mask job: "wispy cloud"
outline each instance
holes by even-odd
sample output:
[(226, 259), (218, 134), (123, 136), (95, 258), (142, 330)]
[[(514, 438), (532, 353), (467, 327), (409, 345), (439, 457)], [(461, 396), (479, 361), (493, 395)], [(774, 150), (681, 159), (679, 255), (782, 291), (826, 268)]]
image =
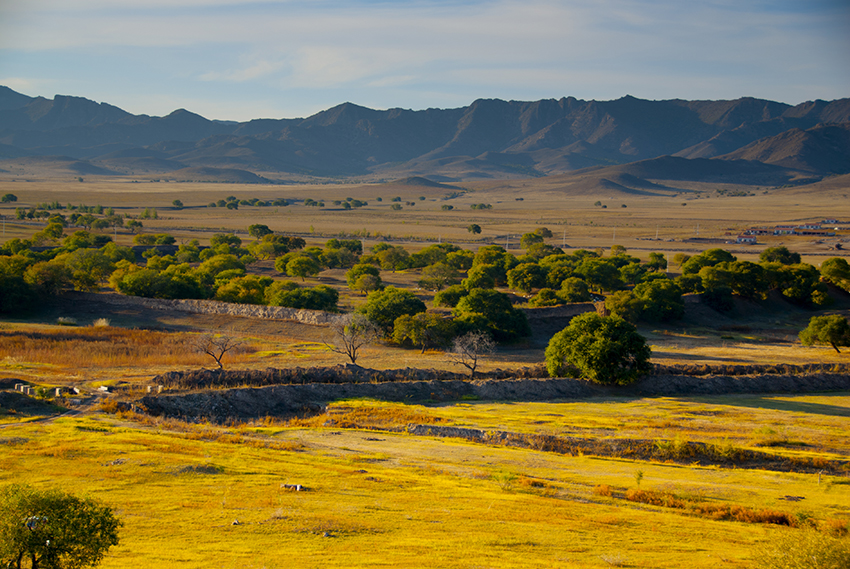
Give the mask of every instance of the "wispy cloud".
[(212, 85), (220, 85), (221, 109), (229, 98), (240, 112), (251, 112), (245, 101), (282, 101), (280, 111), (298, 113), (327, 99), (350, 100), (355, 96), (389, 106), (430, 106), (429, 95), (439, 104), (466, 104), (471, 96), (550, 97), (581, 94), (593, 98), (610, 98), (629, 93), (657, 98), (755, 95), (794, 102), (807, 98), (839, 96), (850, 92), (850, 7), (837, 0), (776, 0), (683, 2), (676, 0), (416, 0), (400, 2), (365, 0), (32, 0), (0, 3), (0, 74), (69, 83), (50, 61), (60, 59), (92, 84), (107, 81), (105, 59), (118, 52), (132, 59), (140, 82), (158, 84), (188, 99), (210, 100)]

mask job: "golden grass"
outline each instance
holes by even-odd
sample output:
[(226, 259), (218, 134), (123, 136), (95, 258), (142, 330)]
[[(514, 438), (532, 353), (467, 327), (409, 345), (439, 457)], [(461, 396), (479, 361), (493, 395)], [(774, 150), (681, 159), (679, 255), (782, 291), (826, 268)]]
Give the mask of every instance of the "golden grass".
[[(772, 190), (749, 197), (694, 199), (692, 195), (667, 196), (571, 195), (568, 183), (558, 178), (460, 184), (473, 191), (447, 202), (442, 200), (448, 192), (442, 189), (365, 183), (361, 184), (264, 186), (232, 184), (172, 183), (134, 183), (132, 178), (87, 178), (86, 182), (35, 177), (32, 181), (11, 181), (7, 174), (2, 182), (3, 189), (20, 197), (17, 203), (0, 207), (0, 213), (14, 218), (14, 206), (26, 207), (45, 201), (97, 204), (116, 207), (117, 211), (136, 214), (148, 207), (157, 207), (160, 219), (143, 221), (147, 231), (168, 231), (183, 239), (208, 239), (213, 232), (224, 230), (245, 230), (251, 223), (265, 223), (275, 230), (311, 236), (321, 242), (342, 232), (350, 234), (391, 235), (395, 237), (477, 243), (495, 242), (517, 245), (519, 236), (544, 224), (554, 231), (553, 245), (566, 241), (570, 247), (608, 248), (616, 241), (645, 257), (647, 251), (674, 252), (695, 252), (718, 244), (685, 241), (694, 236), (731, 240), (740, 230), (755, 224), (776, 224), (831, 217), (845, 202), (841, 189), (805, 195), (793, 190)], [(202, 206), (230, 195), (265, 199), (283, 197), (298, 202), (287, 207), (242, 207), (236, 211)], [(300, 201), (307, 198), (330, 200), (352, 197), (370, 202), (368, 206), (349, 211), (301, 206)], [(759, 238), (768, 245), (783, 243), (805, 254), (827, 252), (826, 246), (809, 237)], [(418, 204), (396, 212), (390, 209), (392, 195)], [(745, 259), (762, 248), (737, 246), (730, 247), (740, 251)], [(466, 229), (470, 223), (480, 224), (484, 233), (473, 238)], [(34, 231), (11, 227), (8, 236), (27, 237)], [(493, 204), (493, 210), (470, 210), (470, 205), (483, 202)], [(188, 207), (182, 210), (171, 209), (171, 202), (177, 195)], [(720, 184), (696, 184), (695, 189), (713, 192)], [(119, 235), (119, 242), (129, 243), (133, 236), (128, 233)], [(609, 206), (606, 210), (592, 205), (599, 199)], [(441, 211), (444, 204), (454, 205), (454, 211)], [(817, 264), (822, 258), (804, 258)], [(660, 241), (647, 241), (658, 235)], [(521, 194), (524, 201), (514, 199)]]
[[(627, 565), (659, 567), (717, 567), (721, 557), (728, 563), (745, 564), (780, 530), (754, 524), (716, 520), (674, 508), (651, 508), (619, 498), (640, 467), (645, 492), (666, 493), (698, 503), (707, 502), (756, 510), (775, 509), (801, 520), (803, 515), (833, 521), (838, 528), (846, 518), (839, 505), (850, 501), (850, 485), (817, 485), (811, 476), (757, 471), (698, 468), (576, 457), (396, 434), (329, 428), (288, 428), (268, 422), (241, 429), (147, 419), (148, 425), (133, 422), (137, 416), (98, 416), (67, 418), (46, 424), (9, 426), (2, 436), (26, 439), (0, 452), (0, 483), (25, 482), (41, 487), (60, 485), (91, 495), (114, 507), (124, 522), (121, 544), (110, 552), (102, 566), (260, 567), (289, 566), (355, 567), (390, 566), (606, 567), (618, 559)], [(249, 443), (254, 441), (299, 443), (290, 447)], [(307, 491), (294, 492), (282, 484), (303, 484)], [(350, 401), (351, 410), (366, 410), (370, 405)], [(778, 500), (785, 495), (805, 497), (799, 502)], [(457, 414), (469, 414), (468, 407), (459, 407)], [(607, 484), (608, 492), (593, 490)]]

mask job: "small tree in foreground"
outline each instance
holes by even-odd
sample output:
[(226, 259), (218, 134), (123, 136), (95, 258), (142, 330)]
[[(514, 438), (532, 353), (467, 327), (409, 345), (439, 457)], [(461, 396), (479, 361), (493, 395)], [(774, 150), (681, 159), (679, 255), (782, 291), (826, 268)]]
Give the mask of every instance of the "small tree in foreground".
[(470, 370), (470, 378), (474, 379), (476, 370), (481, 360), (486, 356), (495, 352), (495, 343), (492, 339), (489, 334), (482, 332), (470, 332), (454, 339), (452, 351), (448, 353), (449, 360), (454, 363), (460, 364)]
[(633, 325), (616, 316), (600, 316), (593, 311), (573, 318), (567, 328), (555, 334), (550, 341), (545, 352), (547, 370), (551, 376), (579, 375), (597, 383), (628, 384), (650, 371), (651, 367), (649, 360), (651, 352), (644, 339)]
[(330, 326), (335, 334), (339, 345), (332, 345), (325, 343), (326, 347), (332, 351), (346, 356), (355, 365), (362, 348), (378, 339), (381, 333), (380, 329), (364, 315), (359, 313), (350, 313), (338, 319)]
[(222, 335), (206, 334), (198, 338), (195, 345), (198, 351), (206, 354), (212, 357), (218, 365), (219, 369), (223, 369), (222, 359), (226, 353), (238, 347), (241, 343), (232, 337), (227, 335)]
[(113, 514), (112, 509), (87, 498), (79, 498), (56, 490), (40, 491), (24, 485), (11, 485), (0, 489), (0, 566), (20, 569), (25, 562), (34, 569), (75, 569), (97, 565), (110, 547), (119, 544), (118, 532), (121, 522)]
[(811, 318), (808, 327), (800, 332), (799, 336), (803, 345), (809, 346), (815, 344), (826, 344), (831, 345), (836, 352), (841, 353), (837, 346), (850, 346), (850, 325), (845, 317), (838, 315), (831, 315)]

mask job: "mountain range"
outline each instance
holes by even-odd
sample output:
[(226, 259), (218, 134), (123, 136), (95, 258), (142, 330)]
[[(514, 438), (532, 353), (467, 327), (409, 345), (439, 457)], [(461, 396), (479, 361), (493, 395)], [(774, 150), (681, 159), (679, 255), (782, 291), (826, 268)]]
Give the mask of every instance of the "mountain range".
[[(612, 101), (585, 101), (571, 97), (527, 102), (481, 99), (464, 108), (415, 110), (374, 110), (347, 102), (304, 119), (260, 119), (243, 122), (211, 120), (181, 108), (164, 117), (134, 115), (111, 105), (73, 96), (31, 97), (0, 86), (0, 168), (8, 170), (8, 164), (53, 166), (72, 173), (218, 181), (260, 182), (319, 177), (381, 179), (423, 176), (442, 182), (548, 176), (615, 167), (606, 180), (615, 185), (617, 176), (638, 176), (642, 171), (647, 179), (713, 180), (772, 185), (818, 180), (833, 175), (850, 173), (850, 99), (805, 102), (796, 106), (753, 98), (715, 101), (643, 100), (628, 96)], [(616, 167), (632, 163), (628, 172)]]

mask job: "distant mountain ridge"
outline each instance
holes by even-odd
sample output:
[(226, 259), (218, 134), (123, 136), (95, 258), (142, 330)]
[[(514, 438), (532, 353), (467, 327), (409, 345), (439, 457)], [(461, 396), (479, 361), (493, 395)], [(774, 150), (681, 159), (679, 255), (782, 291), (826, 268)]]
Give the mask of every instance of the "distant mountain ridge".
[[(279, 180), (294, 176), (400, 178), (420, 176), (443, 182), (556, 175), (585, 168), (612, 166), (670, 156), (686, 159), (746, 160), (816, 176), (850, 173), (850, 99), (806, 102), (795, 106), (750, 97), (727, 101), (643, 100), (628, 96), (612, 101), (585, 101), (571, 97), (528, 102), (481, 99), (463, 108), (413, 111), (401, 109), (373, 110), (347, 102), (304, 119), (259, 119), (246, 122), (212, 121), (181, 108), (164, 117), (133, 115), (117, 107), (79, 97), (58, 95), (51, 99), (27, 96), (0, 86), (0, 160), (32, 156), (62, 156), (89, 162), (104, 171), (138, 176), (210, 171), (196, 169), (223, 168), (238, 179), (237, 170)], [(675, 162), (675, 169), (706, 168), (697, 161)]]

